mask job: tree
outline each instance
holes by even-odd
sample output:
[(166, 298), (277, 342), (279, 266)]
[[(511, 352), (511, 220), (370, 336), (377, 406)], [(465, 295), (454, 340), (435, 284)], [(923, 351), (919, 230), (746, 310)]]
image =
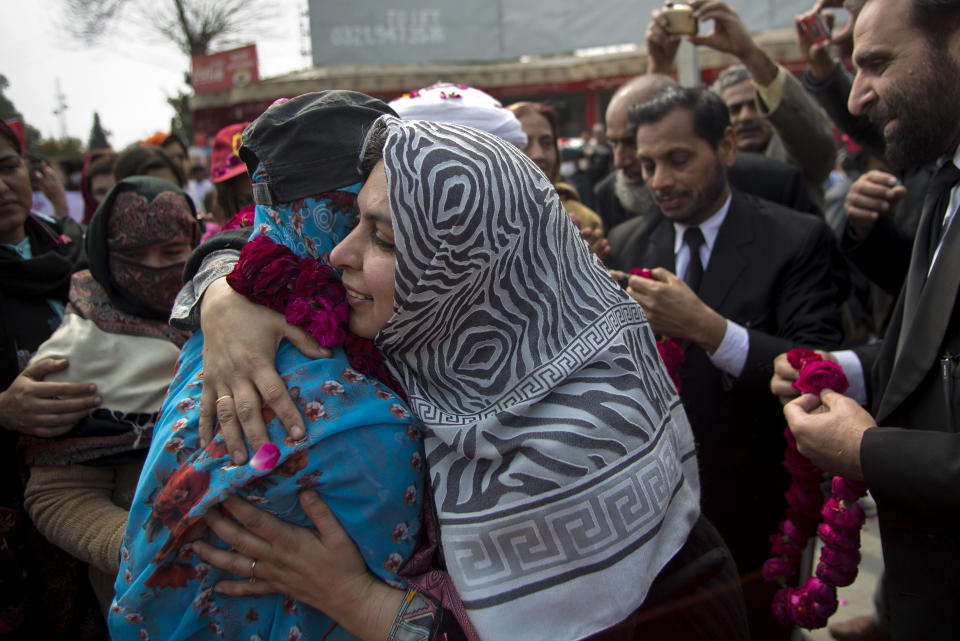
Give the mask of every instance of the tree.
[[(252, 32), (255, 26), (262, 33), (263, 16), (269, 15), (268, 0), (64, 0), (64, 15), (63, 26), (70, 35), (88, 45), (99, 43), (123, 21), (146, 25), (164, 39), (172, 42), (189, 57), (209, 54), (213, 48), (222, 48), (239, 43), (238, 36)], [(192, 139), (192, 114), (187, 106), (189, 94), (179, 91), (177, 96), (168, 97), (167, 102), (176, 110), (172, 130), (188, 141)], [(189, 72), (184, 77), (189, 84)]]
[(103, 129), (100, 120), (98, 112), (94, 112), (93, 122), (89, 137), (87, 146), (89, 150), (105, 149), (109, 149), (110, 145), (107, 139), (111, 132)]
[(5, 96), (3, 92), (9, 85), (7, 78), (0, 73), (0, 119), (4, 120), (15, 119), (19, 120), (24, 129), (24, 133), (28, 146), (31, 148), (35, 147), (40, 141), (42, 137), (41, 132), (34, 127), (28, 124), (23, 116), (16, 108), (12, 102)]
[(186, 56), (206, 55), (214, 48), (236, 44), (235, 37), (254, 28), (266, 13), (262, 10), (267, 6), (264, 0), (64, 0), (64, 25), (69, 33), (86, 44), (98, 43), (126, 16), (132, 21), (149, 25), (159, 35), (175, 43)]

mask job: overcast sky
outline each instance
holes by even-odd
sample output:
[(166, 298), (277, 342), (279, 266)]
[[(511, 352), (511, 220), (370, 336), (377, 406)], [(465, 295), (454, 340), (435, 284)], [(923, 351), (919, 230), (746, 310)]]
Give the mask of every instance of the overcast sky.
[[(185, 88), (182, 76), (189, 67), (188, 59), (174, 46), (160, 41), (141, 26), (131, 26), (107, 38), (101, 46), (86, 47), (68, 38), (57, 25), (61, 22), (61, 0), (2, 0), (3, 19), (0, 23), (0, 72), (10, 81), (5, 93), (29, 123), (38, 128), (45, 137), (61, 137), (61, 120), (54, 112), (57, 79), (66, 98), (66, 133), (87, 142), (95, 111), (99, 113), (103, 126), (112, 132), (111, 143), (116, 150), (158, 131), (167, 131), (173, 112), (164, 99)], [(306, 0), (272, 0), (270, 21), (251, 39), (257, 43), (261, 77), (270, 77), (307, 66), (300, 54), (299, 10), (306, 5)]]

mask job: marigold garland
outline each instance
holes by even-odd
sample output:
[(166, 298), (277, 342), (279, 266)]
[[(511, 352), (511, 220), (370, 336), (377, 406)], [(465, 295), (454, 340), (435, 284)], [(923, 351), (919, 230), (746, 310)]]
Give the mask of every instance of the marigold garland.
[(265, 236), (257, 236), (249, 241), (242, 250), (239, 261), (227, 278), (228, 284), (236, 291), (256, 303), (283, 314), (288, 323), (301, 327), (325, 347), (343, 347), (352, 368), (364, 375), (378, 379), (405, 400), (406, 396), (387, 368), (384, 359), (371, 340), (354, 335), (346, 329), (349, 312), (345, 291), (335, 270), (321, 259), (299, 256), (286, 246), (276, 243)]
[[(823, 628), (838, 606), (836, 588), (851, 584), (856, 577), (859, 562), (860, 531), (866, 517), (857, 500), (866, 494), (866, 484), (837, 476), (832, 478), (831, 495), (825, 502), (821, 489), (822, 471), (798, 452), (796, 441), (788, 427), (784, 432), (787, 443), (783, 464), (791, 474), (792, 482), (785, 495), (787, 500), (786, 519), (780, 524), (780, 532), (770, 537), (772, 558), (763, 565), (764, 580), (778, 583), (782, 586), (773, 599), (772, 612), (784, 627), (797, 626), (808, 629)], [(846, 391), (848, 383), (840, 366), (807, 349), (795, 349), (787, 353), (788, 362), (801, 373), (794, 387), (802, 392), (819, 394), (823, 389), (831, 389), (839, 393)], [(800, 587), (788, 587), (798, 576), (802, 551), (815, 530), (823, 543), (820, 560), (813, 575)]]

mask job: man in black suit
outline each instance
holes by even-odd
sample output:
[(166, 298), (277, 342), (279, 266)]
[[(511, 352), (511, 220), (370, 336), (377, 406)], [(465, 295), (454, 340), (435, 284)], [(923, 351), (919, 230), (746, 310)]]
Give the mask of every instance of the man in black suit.
[[(853, 115), (865, 114), (882, 126), (887, 162), (897, 169), (937, 161), (938, 165), (927, 191), (907, 273), (885, 340), (879, 347), (834, 355), (854, 381), (861, 380), (860, 372), (869, 372), (865, 384), (842, 396), (826, 390), (819, 398), (808, 394), (790, 403), (784, 410), (801, 452), (830, 473), (865, 480), (877, 504), (885, 568), (885, 586), (891, 639), (955, 640), (960, 634), (960, 608), (956, 608), (960, 577), (960, 438), (957, 434), (960, 400), (960, 225), (954, 220), (960, 198), (960, 122), (950, 96), (960, 84), (960, 1), (909, 0), (868, 0), (861, 2), (854, 29), (854, 60), (858, 69), (848, 104)], [(796, 375), (780, 356), (771, 387), (775, 393), (789, 397), (789, 381)], [(872, 415), (859, 406), (869, 396)]]
[(682, 340), (685, 347), (680, 394), (698, 442), (703, 510), (729, 545), (742, 577), (753, 639), (789, 638), (772, 617), (770, 606), (775, 587), (762, 581), (759, 570), (769, 553), (769, 538), (783, 518), (788, 479), (780, 464), (785, 446), (780, 408), (767, 389), (773, 356), (794, 346), (837, 345), (841, 338), (841, 325), (832, 271), (836, 251), (832, 235), (823, 221), (730, 189), (725, 172), (733, 163), (737, 144), (725, 104), (713, 93), (674, 85), (658, 92), (647, 102), (630, 108), (631, 124), (635, 127), (637, 158), (645, 183), (660, 211), (625, 222), (608, 234), (612, 250), (608, 263), (613, 269), (654, 268), (652, 281), (635, 275), (628, 280), (628, 291), (644, 308), (655, 333)]

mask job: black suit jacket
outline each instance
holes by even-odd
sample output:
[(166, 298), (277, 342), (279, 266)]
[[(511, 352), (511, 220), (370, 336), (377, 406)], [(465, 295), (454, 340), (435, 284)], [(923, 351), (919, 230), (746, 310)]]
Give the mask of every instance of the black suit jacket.
[[(769, 540), (783, 517), (788, 478), (781, 464), (785, 443), (782, 432), (785, 424), (779, 402), (768, 392), (774, 357), (795, 346), (832, 347), (839, 343), (842, 333), (838, 299), (831, 272), (836, 255), (834, 238), (822, 220), (734, 191), (729, 212), (721, 227), (698, 293), (706, 305), (749, 330), (750, 347), (743, 372), (737, 379), (716, 368), (703, 350), (694, 344), (686, 345), (680, 394), (698, 442), (703, 510), (725, 538), (742, 573), (758, 568), (769, 555)], [(607, 235), (613, 250), (607, 264), (616, 269), (663, 267), (675, 272), (673, 223), (659, 212), (625, 222)]]
[(865, 432), (860, 452), (864, 477), (877, 503), (884, 557), (892, 638), (956, 639), (960, 628), (960, 609), (956, 606), (960, 588), (960, 436), (957, 432), (960, 408), (960, 220), (956, 220), (947, 232), (939, 256), (929, 278), (924, 279), (928, 266), (930, 215), (921, 219), (908, 273), (884, 341), (879, 347), (858, 350), (866, 371), (870, 371), (872, 413), (881, 427)]

